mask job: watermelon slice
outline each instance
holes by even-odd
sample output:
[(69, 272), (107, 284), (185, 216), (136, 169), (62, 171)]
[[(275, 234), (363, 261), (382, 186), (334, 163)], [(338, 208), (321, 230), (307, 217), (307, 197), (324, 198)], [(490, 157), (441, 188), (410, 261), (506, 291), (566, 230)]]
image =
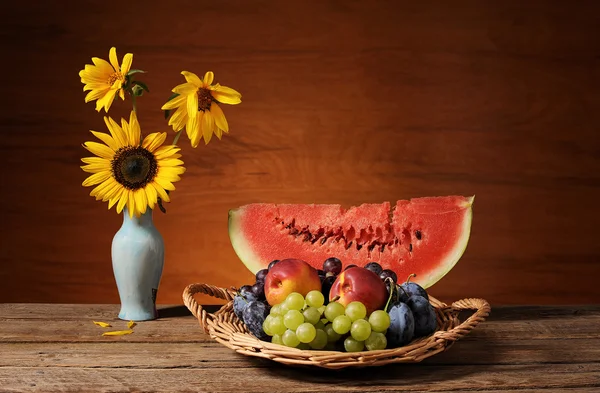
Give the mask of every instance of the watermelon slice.
[(269, 262), (275, 259), (298, 258), (306, 261), (314, 267), (320, 269), (325, 259), (334, 256), (340, 259), (345, 267), (350, 264), (362, 266), (371, 261), (379, 262), (386, 269), (393, 269), (402, 281), (410, 274), (417, 273), (415, 281), (426, 288), (434, 284), (450, 271), (463, 254), (469, 240), (474, 197), (448, 196), (418, 198), (398, 201), (393, 209), (388, 202), (380, 204), (365, 204), (345, 210), (341, 205), (311, 204), (251, 204), (229, 211), (229, 233), (231, 242), (236, 253), (249, 270), (254, 273), (268, 266)]

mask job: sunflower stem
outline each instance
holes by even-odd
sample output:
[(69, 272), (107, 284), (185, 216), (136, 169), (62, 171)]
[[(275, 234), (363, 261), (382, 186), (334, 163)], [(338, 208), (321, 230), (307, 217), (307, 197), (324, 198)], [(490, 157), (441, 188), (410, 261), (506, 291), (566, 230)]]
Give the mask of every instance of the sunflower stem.
[(137, 112), (136, 100), (136, 96), (135, 94), (131, 94), (132, 100), (133, 111), (136, 112)]
[(178, 141), (183, 130), (184, 129), (180, 130), (176, 133), (176, 134), (173, 140), (173, 145), (176, 145)]

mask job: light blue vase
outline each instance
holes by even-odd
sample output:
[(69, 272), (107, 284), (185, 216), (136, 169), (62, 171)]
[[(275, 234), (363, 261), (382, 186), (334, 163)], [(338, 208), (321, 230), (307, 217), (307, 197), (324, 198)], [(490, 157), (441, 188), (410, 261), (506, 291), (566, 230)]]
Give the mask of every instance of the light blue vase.
[(124, 208), (123, 215), (123, 224), (113, 238), (112, 247), (112, 260), (113, 270), (121, 302), (121, 308), (118, 317), (124, 320), (143, 321), (157, 319), (156, 296), (164, 265), (164, 244), (162, 236), (154, 226), (152, 216), (152, 210), (149, 209), (139, 217), (130, 218), (128, 211)]

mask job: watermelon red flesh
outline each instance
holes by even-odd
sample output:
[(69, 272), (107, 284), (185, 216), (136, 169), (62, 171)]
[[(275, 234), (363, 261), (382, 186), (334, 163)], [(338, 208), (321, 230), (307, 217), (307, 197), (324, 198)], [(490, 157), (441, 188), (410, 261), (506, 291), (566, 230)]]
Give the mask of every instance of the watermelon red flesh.
[(389, 202), (378, 204), (365, 204), (345, 210), (339, 205), (265, 204), (250, 204), (231, 211), (229, 215), (229, 233), (232, 244), (241, 261), (254, 273), (264, 268), (274, 259), (296, 258), (304, 260), (319, 270), (325, 259), (333, 256), (339, 258), (345, 267), (350, 264), (362, 266), (371, 261), (379, 262), (384, 268), (394, 270), (402, 282), (411, 273), (417, 274), (415, 281), (427, 288), (443, 277), (458, 261), (466, 248), (470, 233), (473, 197), (449, 196), (419, 198), (398, 201), (392, 210)]

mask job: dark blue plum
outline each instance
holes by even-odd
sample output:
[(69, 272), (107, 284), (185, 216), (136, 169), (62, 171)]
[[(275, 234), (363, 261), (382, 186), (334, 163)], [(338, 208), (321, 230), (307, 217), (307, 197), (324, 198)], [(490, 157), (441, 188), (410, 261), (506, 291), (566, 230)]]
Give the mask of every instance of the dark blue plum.
[(329, 300), (329, 296), (331, 288), (337, 277), (333, 276), (328, 276), (330, 277), (325, 277), (325, 278), (322, 283), (322, 287), (321, 291), (323, 295), (325, 300), (324, 304), (328, 304)]
[(245, 297), (250, 294), (253, 295), (254, 295), (252, 291), (252, 286), (250, 285), (243, 285), (243, 286), (239, 288), (238, 293), (240, 296)]
[(252, 293), (248, 293), (244, 296), (240, 295), (242, 294), (237, 294), (234, 298), (233, 304), (233, 308), (234, 312), (239, 319), (243, 321), (243, 312), (248, 304), (252, 301), (259, 300)]
[(413, 314), (415, 323), (415, 337), (420, 337), (427, 336), (435, 332), (437, 325), (437, 320), (434, 308), (424, 296), (414, 295), (410, 296), (406, 304), (411, 310)]
[(389, 309), (389, 313), (391, 322), (386, 334), (388, 344), (388, 348), (393, 348), (403, 346), (411, 342), (414, 336), (414, 329), (415, 323), (413, 314), (409, 307), (404, 303), (397, 303)]
[(375, 262), (368, 262), (364, 267), (364, 268), (373, 272), (377, 275), (379, 276), (382, 272), (383, 270), (382, 266), (379, 263)]
[(400, 290), (400, 301), (407, 302), (409, 297), (415, 295), (421, 296), (427, 299), (429, 299), (427, 292), (419, 284), (412, 282), (406, 282), (400, 285), (404, 291)]
[(264, 300), (265, 298), (264, 286), (264, 282), (256, 282), (252, 287), (252, 292), (257, 299), (260, 300)]
[(270, 310), (266, 303), (259, 301), (251, 301), (246, 307), (243, 312), (243, 320), (249, 331), (260, 340), (267, 340), (269, 337), (263, 330), (262, 326)]

